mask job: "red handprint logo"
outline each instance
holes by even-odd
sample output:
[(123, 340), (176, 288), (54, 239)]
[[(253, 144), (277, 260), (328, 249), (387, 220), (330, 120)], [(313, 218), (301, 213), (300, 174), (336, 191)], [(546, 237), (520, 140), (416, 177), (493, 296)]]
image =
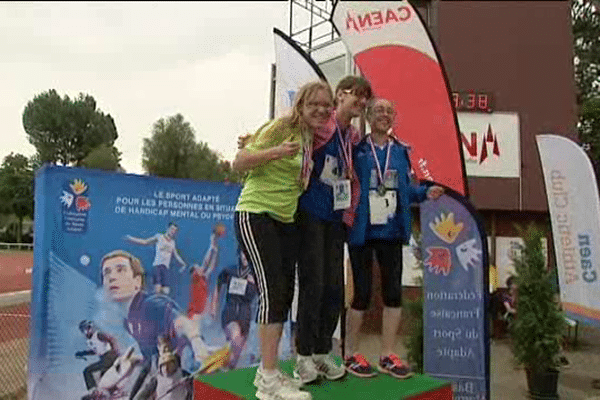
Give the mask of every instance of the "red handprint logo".
[(91, 208), (91, 204), (88, 198), (84, 196), (78, 196), (76, 199), (76, 207), (78, 212), (86, 211), (90, 209)]
[(424, 264), (428, 269), (428, 271), (438, 275), (442, 274), (446, 276), (450, 273), (451, 267), (451, 254), (449, 249), (442, 247), (430, 247), (426, 249), (428, 254)]

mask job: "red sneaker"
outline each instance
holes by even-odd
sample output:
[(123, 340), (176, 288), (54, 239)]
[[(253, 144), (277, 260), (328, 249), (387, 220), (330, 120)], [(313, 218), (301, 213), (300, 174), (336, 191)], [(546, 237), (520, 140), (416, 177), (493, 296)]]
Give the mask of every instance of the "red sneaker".
[(345, 367), (348, 372), (359, 377), (372, 377), (376, 375), (376, 373), (372, 367), (363, 355), (356, 352), (353, 356), (349, 356), (345, 358)]
[(414, 375), (409, 366), (395, 354), (391, 354), (386, 357), (381, 357), (378, 366), (379, 371), (400, 379), (404, 379), (409, 378)]

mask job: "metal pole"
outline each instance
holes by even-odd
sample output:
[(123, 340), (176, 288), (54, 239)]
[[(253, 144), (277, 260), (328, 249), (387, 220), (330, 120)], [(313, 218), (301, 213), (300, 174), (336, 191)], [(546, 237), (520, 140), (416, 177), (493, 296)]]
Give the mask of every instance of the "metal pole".
[(439, 41), (438, 17), (439, 4), (439, 0), (434, 0), (428, 4), (428, 21), (426, 21), (429, 25), (430, 31), (436, 43)]
[(292, 31), (293, 22), (292, 24), (293, 18), (293, 0), (290, 0), (289, 5), (290, 3), (289, 12), (289, 36), (291, 37), (293, 36)]
[(312, 47), (313, 19), (314, 16), (313, 11), (313, 0), (311, 0), (310, 7), (310, 27), (309, 31), (308, 50), (308, 54), (310, 55), (312, 51)]
[(271, 66), (270, 94), (269, 115), (269, 119), (274, 119), (275, 115), (274, 116), (275, 108), (276, 84), (276, 64), (272, 63)]

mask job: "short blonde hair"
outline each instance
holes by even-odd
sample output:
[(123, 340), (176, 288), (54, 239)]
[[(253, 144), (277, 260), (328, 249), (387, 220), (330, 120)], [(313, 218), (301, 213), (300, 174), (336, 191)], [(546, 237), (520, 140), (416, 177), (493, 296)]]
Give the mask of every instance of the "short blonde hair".
[(141, 262), (139, 259), (128, 252), (120, 249), (114, 250), (104, 255), (100, 263), (100, 269), (102, 280), (103, 278), (103, 266), (106, 261), (112, 258), (119, 257), (123, 257), (129, 260), (130, 266), (132, 270), (134, 277), (141, 276), (142, 287), (144, 284), (145, 276), (145, 272)]

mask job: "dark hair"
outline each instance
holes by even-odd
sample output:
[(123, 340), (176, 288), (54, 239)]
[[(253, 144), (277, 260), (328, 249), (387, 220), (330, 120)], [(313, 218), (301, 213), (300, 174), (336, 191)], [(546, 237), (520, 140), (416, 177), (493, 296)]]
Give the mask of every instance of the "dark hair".
[[(239, 247), (238, 248), (238, 271), (237, 271), (239, 276), (244, 278), (248, 275), (252, 273), (252, 268), (250, 260), (248, 256), (244, 250)], [(242, 255), (246, 260), (246, 264), (248, 264), (244, 266), (242, 260)]]
[(179, 228), (177, 224), (173, 222), (169, 222), (168, 225), (168, 227), (175, 226), (173, 227)]
[(335, 92), (336, 97), (339, 91), (348, 90), (355, 90), (358, 94), (363, 96), (367, 98), (367, 99), (371, 99), (373, 95), (370, 83), (363, 77), (350, 75), (345, 77), (340, 81), (336, 87)]
[(514, 282), (515, 284), (515, 277), (511, 275), (512, 276), (507, 277), (506, 284), (509, 289), (510, 287)]
[(94, 328), (93, 322), (88, 320), (82, 320), (79, 324), (79, 330), (84, 333), (85, 333), (86, 330)]

